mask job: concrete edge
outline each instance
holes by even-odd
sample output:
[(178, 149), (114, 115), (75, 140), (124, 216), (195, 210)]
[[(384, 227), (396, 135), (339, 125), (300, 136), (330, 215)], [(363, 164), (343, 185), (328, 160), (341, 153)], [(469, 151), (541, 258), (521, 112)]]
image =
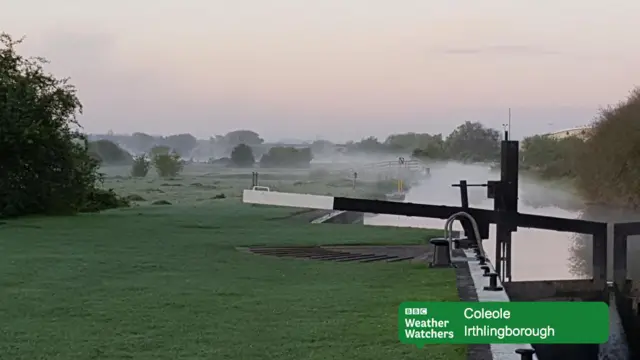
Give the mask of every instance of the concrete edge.
[[(498, 285), (504, 288), (500, 291), (490, 291), (484, 290), (484, 286), (487, 285), (488, 281), (477, 259), (473, 250), (464, 250), (464, 254), (468, 265), (469, 273), (474, 285), (477, 296), (478, 302), (507, 302), (511, 301), (502, 283), (498, 279)], [(525, 348), (533, 349), (532, 344), (490, 344), (490, 351), (493, 360), (521, 360), (521, 356), (515, 353), (516, 349)], [(487, 260), (487, 264), (494, 273), (496, 268)], [(534, 354), (533, 359), (538, 360), (537, 356)]]

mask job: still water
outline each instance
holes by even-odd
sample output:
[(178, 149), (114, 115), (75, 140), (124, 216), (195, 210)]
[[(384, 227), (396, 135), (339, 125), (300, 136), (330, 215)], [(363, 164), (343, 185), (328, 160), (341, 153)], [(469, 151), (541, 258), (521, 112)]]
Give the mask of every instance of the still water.
[[(591, 253), (590, 236), (579, 234), (536, 229), (520, 228), (513, 234), (512, 251), (512, 280), (533, 280), (574, 279), (590, 277), (591, 272), (590, 261)], [(521, 176), (519, 194), (519, 212), (566, 218), (602, 221), (640, 221), (640, 214), (635, 212), (589, 207), (566, 186), (540, 182)], [(499, 174), (484, 166), (474, 166), (450, 163), (432, 167), (431, 177), (409, 191), (406, 198), (406, 202), (460, 206), (459, 189), (450, 185), (466, 178), (469, 184), (478, 183), (499, 179)], [(378, 225), (435, 228), (443, 228), (445, 220), (389, 215), (377, 215), (365, 219), (365, 225)], [(472, 207), (493, 209), (493, 201), (486, 198), (486, 188), (469, 188), (469, 201)], [(483, 243), (488, 254), (493, 259), (495, 252), (495, 225), (490, 228), (490, 238)], [(640, 270), (633, 262), (629, 260), (630, 269), (635, 278), (640, 278)], [(639, 241), (630, 241), (630, 259), (638, 245)], [(457, 223), (454, 229), (462, 230)]]

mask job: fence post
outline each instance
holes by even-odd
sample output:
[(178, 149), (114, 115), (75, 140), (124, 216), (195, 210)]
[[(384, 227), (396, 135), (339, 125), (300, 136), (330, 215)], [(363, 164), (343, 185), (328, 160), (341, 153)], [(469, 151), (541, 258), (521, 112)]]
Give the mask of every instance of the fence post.
[(614, 224), (613, 237), (613, 278), (614, 284), (619, 292), (623, 293), (626, 291), (627, 279), (627, 239), (627, 233), (618, 224)]
[(593, 281), (597, 288), (603, 290), (606, 288), (607, 280), (607, 261), (608, 257), (607, 250), (607, 228), (605, 223), (603, 226), (598, 228), (598, 230), (593, 233), (593, 252), (592, 256), (593, 266)]

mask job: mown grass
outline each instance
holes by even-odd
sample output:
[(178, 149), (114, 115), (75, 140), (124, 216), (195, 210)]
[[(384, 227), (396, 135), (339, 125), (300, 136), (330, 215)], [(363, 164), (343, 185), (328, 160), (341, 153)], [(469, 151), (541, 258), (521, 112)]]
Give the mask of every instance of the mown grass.
[(179, 206), (146, 206), (71, 217), (31, 218), (7, 221), (0, 226), (0, 359), (238, 359), (463, 359), (465, 348), (461, 346), (430, 346), (420, 349), (399, 343), (397, 337), (397, 305), (406, 300), (457, 301), (457, 295), (453, 270), (428, 270), (426, 266), (407, 263), (387, 264), (354, 264), (271, 258), (239, 252), (234, 247), (252, 245), (350, 243), (421, 243), (433, 233), (425, 230), (324, 224), (312, 225), (292, 215), (293, 209), (252, 206), (228, 199)]

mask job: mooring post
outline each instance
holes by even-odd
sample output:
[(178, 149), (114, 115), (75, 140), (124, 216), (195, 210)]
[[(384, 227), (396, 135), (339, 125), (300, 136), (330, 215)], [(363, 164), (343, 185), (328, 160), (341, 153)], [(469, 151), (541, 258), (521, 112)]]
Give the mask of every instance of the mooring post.
[(429, 264), (429, 267), (435, 267), (433, 268), (442, 267), (452, 267), (451, 254), (450, 244), (448, 239), (442, 238), (434, 238), (430, 240), (430, 244), (432, 245), (433, 249), (432, 259)]

